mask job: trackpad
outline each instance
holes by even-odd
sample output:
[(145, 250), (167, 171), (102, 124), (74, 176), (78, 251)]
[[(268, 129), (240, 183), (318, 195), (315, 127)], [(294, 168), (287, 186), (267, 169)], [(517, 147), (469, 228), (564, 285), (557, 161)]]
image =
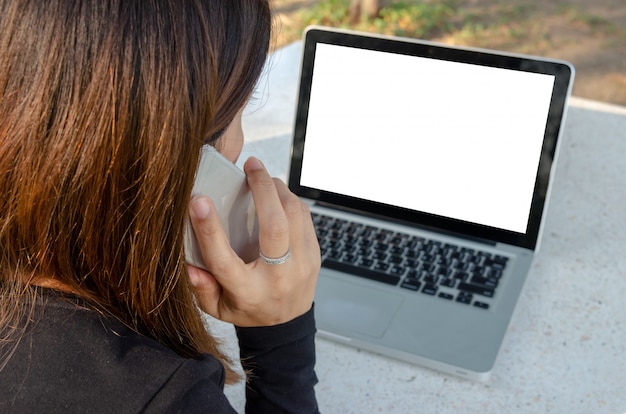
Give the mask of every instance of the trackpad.
[(316, 319), (320, 328), (334, 331), (340, 334), (347, 334), (351, 331), (379, 338), (383, 336), (392, 318), (398, 310), (403, 300), (402, 296), (359, 285), (347, 283), (333, 278), (320, 277), (318, 281), (315, 302)]

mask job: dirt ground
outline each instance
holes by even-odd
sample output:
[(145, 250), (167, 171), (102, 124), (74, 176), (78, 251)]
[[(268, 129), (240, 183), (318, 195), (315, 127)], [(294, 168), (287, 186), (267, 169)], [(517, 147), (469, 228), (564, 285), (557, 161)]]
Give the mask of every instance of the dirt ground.
[[(576, 76), (573, 91), (574, 96), (626, 106), (626, 0), (458, 0), (459, 6), (480, 20), (481, 30), (464, 37), (462, 31), (434, 37), (429, 40), (483, 47), (564, 59), (573, 63), (576, 69)], [(301, 25), (299, 12), (304, 8), (310, 7), (321, 0), (271, 0), (277, 20), (276, 43), (278, 47), (298, 39), (299, 33), (288, 29)], [(423, 0), (433, 2), (438, 0)]]

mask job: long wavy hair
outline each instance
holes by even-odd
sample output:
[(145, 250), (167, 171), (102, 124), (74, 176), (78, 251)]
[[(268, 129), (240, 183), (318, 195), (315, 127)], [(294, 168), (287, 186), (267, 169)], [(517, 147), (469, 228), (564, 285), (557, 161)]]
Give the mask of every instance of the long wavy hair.
[(183, 231), (200, 148), (226, 127), (249, 98), (267, 57), (271, 27), (270, 7), (267, 0), (0, 0), (0, 348), (0, 368), (21, 336), (39, 289), (32, 287), (41, 277), (58, 281), (102, 313), (117, 319), (137, 332), (155, 339), (184, 357), (197, 358), (203, 353), (213, 354), (225, 364), (229, 380), (234, 378), (232, 365), (207, 330), (190, 292), (183, 250)]

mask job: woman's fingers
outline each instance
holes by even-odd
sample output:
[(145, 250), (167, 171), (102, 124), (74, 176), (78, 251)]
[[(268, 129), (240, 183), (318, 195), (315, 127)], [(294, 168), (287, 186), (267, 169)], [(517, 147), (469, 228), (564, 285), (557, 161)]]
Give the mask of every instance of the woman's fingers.
[(245, 280), (245, 264), (233, 250), (223, 229), (218, 215), (211, 200), (205, 196), (195, 196), (190, 203), (190, 217), (195, 234), (202, 253), (202, 257), (208, 272), (192, 266), (187, 266), (190, 281), (199, 306), (204, 311), (214, 317), (223, 320), (233, 319), (229, 311), (236, 306), (240, 298), (250, 297), (249, 285)]
[(259, 222), (259, 243), (260, 249), (264, 255), (269, 258), (278, 258), (283, 256), (290, 250), (290, 224), (284, 210), (274, 181), (262, 164), (258, 159), (250, 157), (243, 166), (247, 176), (247, 181), (252, 193)]
[(319, 255), (319, 247), (317, 238), (308, 206), (304, 203), (294, 194), (290, 191), (285, 183), (279, 179), (275, 179), (275, 185), (284, 210), (289, 223), (290, 237), (290, 243), (292, 251), (302, 250), (305, 255), (317, 258)]
[(282, 181), (271, 178), (261, 163), (256, 158), (250, 158), (244, 166), (259, 220), (259, 242), (261, 251), (268, 258), (280, 258), (290, 251), (292, 256), (284, 261), (272, 265), (261, 259), (246, 264), (233, 251), (221, 226), (219, 218), (210, 200), (205, 197), (195, 197), (190, 204), (190, 215), (208, 272), (189, 266), (189, 277), (200, 306), (206, 312), (219, 319), (241, 326), (258, 326), (282, 323), (301, 315), (310, 309), (313, 299), (320, 262), (319, 247), (308, 208), (299, 198), (292, 193)]
[(218, 282), (207, 272), (201, 269), (188, 264), (187, 269), (191, 285), (199, 305), (202, 310), (211, 315), (217, 317), (219, 314), (219, 307), (222, 290)]
[(190, 217), (195, 234), (203, 256), (203, 260), (211, 272), (229, 267), (236, 255), (230, 246), (228, 239), (221, 225), (219, 218), (212, 202), (209, 197), (203, 196), (195, 196), (190, 203)]

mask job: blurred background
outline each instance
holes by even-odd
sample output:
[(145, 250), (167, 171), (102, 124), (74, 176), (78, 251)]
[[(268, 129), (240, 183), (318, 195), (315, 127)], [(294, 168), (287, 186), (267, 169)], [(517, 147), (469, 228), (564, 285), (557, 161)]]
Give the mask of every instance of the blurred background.
[(304, 28), (312, 24), (329, 26), (436, 41), (452, 44), (488, 48), (568, 60), (577, 68), (573, 96), (626, 106), (626, 0), (270, 0), (275, 13), (275, 49), (300, 39)]

